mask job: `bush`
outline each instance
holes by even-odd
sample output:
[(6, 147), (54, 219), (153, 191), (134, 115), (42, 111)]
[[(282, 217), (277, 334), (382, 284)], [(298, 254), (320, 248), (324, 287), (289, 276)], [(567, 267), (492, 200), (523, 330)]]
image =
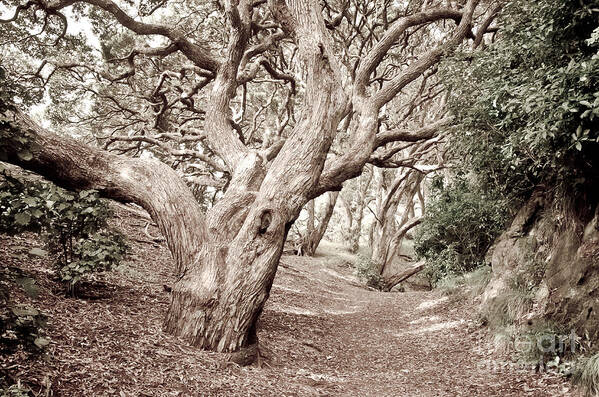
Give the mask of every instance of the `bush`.
[(31, 353), (40, 353), (50, 341), (42, 336), (42, 331), (46, 324), (46, 316), (39, 312), (36, 308), (21, 305), (10, 308), (5, 308), (0, 314), (0, 346), (2, 354), (14, 354), (20, 347)]
[(362, 255), (358, 255), (358, 261), (355, 267), (358, 278), (362, 281), (368, 286), (375, 289), (380, 290), (384, 287), (384, 281), (383, 277), (379, 274), (377, 265), (369, 257)]
[(447, 58), (440, 70), (444, 83), (449, 92), (448, 105), (457, 122), (450, 135), (449, 150), (476, 176), (477, 182), (485, 189), (499, 190), (504, 197), (512, 199), (525, 199), (537, 185), (543, 184), (565, 195), (585, 195), (592, 191), (597, 198), (597, 175), (599, 147), (599, 55), (599, 29), (597, 25), (597, 0), (566, 1), (560, 0), (543, 0), (536, 2), (525, 0), (510, 0), (502, 11), (500, 37), (484, 51), (466, 52)]
[(433, 285), (445, 277), (459, 275), (473, 270), (484, 263), (485, 254), (495, 239), (504, 227), (508, 218), (507, 206), (505, 201), (491, 194), (485, 194), (461, 176), (457, 176), (451, 185), (445, 186), (441, 178), (434, 179), (432, 186), (432, 200), (428, 203), (423, 221), (416, 231), (414, 249), (418, 257), (426, 260), (425, 274)]
[[(125, 238), (120, 233), (108, 227), (107, 222), (111, 214), (106, 202), (100, 199), (98, 193), (92, 190), (84, 190), (77, 193), (67, 191), (49, 183), (28, 181), (15, 178), (5, 172), (0, 187), (0, 231), (13, 234), (28, 231), (41, 233), (46, 241), (47, 248), (55, 258), (55, 264), (61, 280), (66, 283), (70, 292), (74, 294), (76, 283), (91, 273), (105, 271), (118, 264), (126, 252)], [(46, 256), (45, 250), (35, 249), (31, 253), (41, 256)]]

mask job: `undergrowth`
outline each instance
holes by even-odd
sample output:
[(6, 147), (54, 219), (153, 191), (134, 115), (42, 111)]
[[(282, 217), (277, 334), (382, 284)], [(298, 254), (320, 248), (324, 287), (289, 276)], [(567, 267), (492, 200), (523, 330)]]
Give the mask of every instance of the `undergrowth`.
[(58, 276), (66, 286), (70, 294), (75, 295), (77, 283), (93, 273), (109, 270), (120, 262), (126, 253), (127, 247), (124, 236), (119, 232), (109, 227), (107, 221), (112, 214), (106, 202), (99, 198), (98, 192), (91, 190), (83, 190), (79, 192), (71, 192), (60, 188), (50, 183), (35, 181), (13, 176), (5, 170), (0, 176), (0, 233), (17, 234), (28, 231), (40, 234), (46, 242), (46, 250), (35, 248), (30, 253), (39, 257), (52, 256)]
[(438, 281), (436, 287), (446, 294), (451, 295), (460, 294), (471, 297), (475, 297), (481, 295), (491, 278), (491, 268), (488, 266), (482, 266), (470, 272), (458, 275), (450, 276), (444, 278)]
[(384, 287), (384, 281), (383, 277), (379, 273), (377, 264), (373, 261), (366, 255), (358, 254), (358, 260), (355, 265), (356, 274), (360, 280), (370, 287), (381, 291)]
[(590, 397), (599, 396), (599, 352), (589, 357), (583, 358), (579, 360), (572, 378), (573, 382), (579, 386), (584, 390), (586, 396)]

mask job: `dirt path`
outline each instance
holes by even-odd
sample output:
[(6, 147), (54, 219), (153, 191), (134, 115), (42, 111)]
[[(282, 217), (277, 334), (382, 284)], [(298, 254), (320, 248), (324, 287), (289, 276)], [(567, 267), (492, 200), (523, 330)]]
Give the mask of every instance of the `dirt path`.
[[(491, 346), (483, 329), (477, 328), (471, 320), (473, 308), (466, 304), (453, 302), (437, 292), (381, 293), (367, 290), (357, 284), (343, 260), (336, 256), (310, 258), (284, 257), (259, 325), (259, 336), (265, 365), (241, 368), (231, 363), (224, 364), (222, 355), (198, 350), (160, 331), (170, 297), (162, 285), (171, 283), (170, 257), (165, 248), (151, 243), (135, 242), (129, 262), (107, 277), (107, 286), (100, 288), (98, 299), (76, 300), (57, 293), (57, 285), (52, 279), (49, 264), (40, 259), (23, 262), (16, 253), (42, 244), (31, 237), (0, 237), (0, 261), (7, 266), (19, 266), (36, 278), (41, 288), (39, 299), (29, 300), (15, 288), (12, 298), (40, 309), (50, 317), (48, 333), (52, 340), (45, 359), (32, 360), (24, 356), (0, 357), (0, 375), (15, 381), (20, 379), (39, 395), (60, 396), (424, 396), (544, 396), (571, 395), (566, 384), (556, 378), (516, 370), (490, 354)], [(122, 215), (121, 225), (132, 239), (144, 239), (138, 220)]]
[[(305, 390), (314, 394), (377, 396), (508, 396), (542, 396), (571, 395), (568, 385), (551, 376), (536, 375), (528, 371), (518, 370), (515, 365), (491, 355), (491, 347), (484, 331), (478, 328), (471, 319), (473, 309), (463, 302), (457, 303), (437, 292), (380, 293), (353, 286), (348, 272), (315, 259), (286, 258), (273, 288), (274, 292), (263, 317), (264, 331), (267, 346), (273, 344), (272, 351), (276, 366), (292, 366), (285, 369), (289, 374), (304, 378), (306, 384), (313, 382), (312, 390)], [(272, 342), (285, 337), (287, 343)], [(287, 350), (286, 346), (297, 346), (294, 350)]]

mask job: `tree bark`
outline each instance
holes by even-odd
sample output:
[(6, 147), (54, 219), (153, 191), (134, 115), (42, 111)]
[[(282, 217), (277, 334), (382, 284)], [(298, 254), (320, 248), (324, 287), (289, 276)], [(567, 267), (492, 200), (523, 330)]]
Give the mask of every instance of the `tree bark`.
[(294, 129), (266, 172), (261, 156), (251, 152), (236, 162), (232, 180), (223, 198), (206, 215), (207, 235), (198, 259), (190, 266), (184, 276), (173, 288), (173, 301), (166, 320), (166, 331), (188, 340), (194, 345), (217, 351), (234, 351), (257, 342), (256, 323), (269, 294), (288, 231), (302, 208), (311, 198), (310, 193), (317, 184), (338, 125), (344, 115), (347, 99), (326, 53), (328, 47), (324, 46), (324, 23), (318, 8), (306, 0), (293, 2), (293, 8), (289, 9), (281, 2), (274, 2), (275, 13), (281, 13), (280, 18), (291, 18), (288, 25), (295, 30), (295, 34), (306, 39), (297, 42), (299, 55), (307, 73), (304, 107)]
[(412, 276), (418, 273), (424, 269), (424, 263), (419, 263), (415, 265), (402, 272), (385, 279), (383, 291), (390, 291), (393, 287), (402, 282), (406, 280)]
[[(376, 220), (377, 220), (372, 252), (372, 261), (378, 265), (379, 274), (383, 275), (388, 265), (393, 258), (406, 233), (413, 227), (420, 223), (419, 219), (414, 218), (413, 201), (421, 182), (423, 178), (423, 174), (417, 171), (410, 170), (404, 174), (398, 174), (385, 194), (385, 199), (379, 202)], [(404, 201), (404, 211), (398, 223), (396, 221), (396, 215), (399, 205), (402, 200)], [(384, 192), (381, 189), (381, 196)], [(412, 221), (408, 222), (411, 217)]]
[(357, 198), (355, 219), (353, 225), (350, 229), (350, 252), (355, 253), (359, 252), (360, 240), (362, 229), (364, 211), (368, 203), (368, 191), (371, 184), (374, 172), (371, 167), (365, 167), (365, 171), (359, 182), (359, 189)]
[[(347, 108), (347, 99), (327, 55), (322, 49), (324, 25), (320, 11), (308, 1), (294, 2), (293, 16), (299, 36), (315, 39), (298, 42), (299, 52), (307, 74), (304, 107), (294, 129), (267, 171), (262, 156), (252, 151), (224, 157), (233, 175), (225, 195), (204, 217), (190, 190), (172, 169), (157, 161), (126, 158), (86, 146), (69, 137), (55, 135), (38, 126), (14, 107), (1, 104), (0, 147), (6, 160), (36, 172), (69, 188), (99, 190), (104, 196), (141, 205), (159, 226), (174, 257), (179, 280), (173, 287), (172, 301), (164, 323), (167, 331), (188, 341), (193, 345), (221, 352), (231, 352), (256, 342), (256, 322), (268, 297), (288, 230), (304, 205), (311, 199), (310, 194), (317, 184), (337, 128)], [(223, 134), (229, 133), (221, 119), (214, 118), (210, 126)], [(226, 152), (227, 143), (216, 147)], [(20, 135), (27, 138), (25, 143), (19, 143)], [(19, 156), (26, 150), (34, 155)]]

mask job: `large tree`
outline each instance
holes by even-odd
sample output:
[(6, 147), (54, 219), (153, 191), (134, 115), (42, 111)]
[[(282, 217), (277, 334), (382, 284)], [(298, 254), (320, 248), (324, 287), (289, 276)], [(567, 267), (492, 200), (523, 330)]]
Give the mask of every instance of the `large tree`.
[[(271, 287), (287, 233), (305, 203), (326, 192), (340, 190), (343, 182), (359, 175), (366, 163), (377, 161), (376, 151), (399, 141), (416, 141), (431, 138), (442, 125), (421, 118), (411, 123), (391, 126), (382, 109), (411, 84), (421, 84), (444, 56), (468, 40), (481, 41), (493, 16), (485, 7), (479, 11), (482, 29), (474, 26), (478, 0), (461, 2), (409, 1), (230, 0), (209, 2), (140, 2), (137, 11), (131, 2), (111, 0), (30, 0), (17, 6), (4, 23), (6, 36), (21, 33), (28, 37), (12, 40), (11, 51), (29, 51), (33, 77), (44, 86), (63, 72), (62, 84), (90, 95), (89, 115), (70, 122), (69, 129), (83, 135), (83, 120), (109, 150), (114, 143), (125, 154), (153, 153), (136, 157), (113, 153), (83, 143), (67, 134), (54, 134), (31, 120), (14, 92), (5, 87), (0, 96), (0, 153), (4, 159), (73, 189), (96, 189), (107, 197), (141, 205), (157, 223), (171, 250), (178, 279), (166, 319), (166, 330), (189, 341), (193, 345), (218, 351), (234, 351), (256, 342), (256, 324)], [(100, 64), (75, 45), (61, 45), (69, 40), (66, 25), (73, 14), (99, 31), (104, 63)], [(224, 189), (218, 201), (205, 212), (182, 176), (195, 161), (205, 167), (200, 179)], [(55, 42), (63, 57), (47, 55), (49, 50), (31, 50)], [(248, 101), (261, 83), (260, 92), (272, 90), (270, 99)], [(55, 87), (56, 107), (70, 98)], [(340, 141), (341, 151), (330, 152), (334, 139)], [(31, 34), (36, 23), (44, 34)], [(254, 112), (251, 122), (245, 112)], [(186, 171), (177, 169), (185, 161)]]

